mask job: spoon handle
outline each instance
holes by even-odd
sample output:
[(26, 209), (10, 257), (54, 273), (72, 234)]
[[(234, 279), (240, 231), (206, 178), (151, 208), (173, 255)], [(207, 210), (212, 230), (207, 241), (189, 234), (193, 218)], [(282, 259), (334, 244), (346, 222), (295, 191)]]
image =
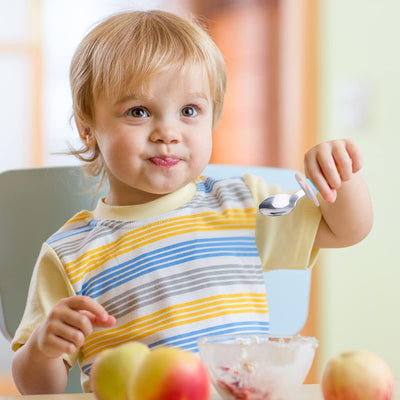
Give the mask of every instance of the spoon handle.
[(297, 181), (306, 195), (307, 195), (308, 199), (314, 202), (315, 206), (319, 207), (319, 202), (311, 186), (308, 182), (305, 176), (299, 172), (295, 172), (295, 177)]

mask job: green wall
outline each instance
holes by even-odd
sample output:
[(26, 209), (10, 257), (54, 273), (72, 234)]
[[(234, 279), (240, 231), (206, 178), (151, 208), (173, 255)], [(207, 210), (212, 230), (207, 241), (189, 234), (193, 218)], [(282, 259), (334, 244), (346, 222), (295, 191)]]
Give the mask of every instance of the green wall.
[(400, 2), (396, 0), (320, 0), (319, 72), (320, 91), (319, 106), (319, 131), (321, 140), (345, 137), (355, 140), (363, 150), (364, 158), (363, 174), (370, 188), (374, 209), (374, 227), (369, 237), (359, 244), (348, 249), (323, 250), (321, 257), (321, 267), (322, 283), (320, 287), (322, 328), (320, 355), (323, 364), (331, 357), (342, 351), (352, 349), (366, 349), (374, 352), (389, 363), (397, 379), (400, 379), (400, 266), (398, 255), (400, 247), (400, 208), (396, 208), (396, 202), (400, 197), (400, 134)]

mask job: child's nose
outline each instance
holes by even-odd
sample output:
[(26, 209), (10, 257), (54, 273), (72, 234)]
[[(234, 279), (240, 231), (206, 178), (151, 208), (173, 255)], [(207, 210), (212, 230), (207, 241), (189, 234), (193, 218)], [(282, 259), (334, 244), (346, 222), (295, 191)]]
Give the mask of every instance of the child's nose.
[(155, 128), (152, 132), (150, 138), (150, 140), (154, 142), (171, 143), (177, 143), (181, 141), (181, 136), (177, 129), (175, 128), (171, 125), (160, 125)]

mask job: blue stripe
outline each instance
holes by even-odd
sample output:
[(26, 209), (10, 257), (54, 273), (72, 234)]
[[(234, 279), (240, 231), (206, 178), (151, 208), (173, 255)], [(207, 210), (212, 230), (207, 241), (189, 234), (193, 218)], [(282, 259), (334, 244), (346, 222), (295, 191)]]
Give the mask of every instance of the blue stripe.
[[(229, 245), (222, 246), (221, 243), (215, 243), (203, 240), (203, 246), (199, 248), (200, 241), (190, 241), (195, 243), (189, 246), (190, 242), (184, 243), (178, 246), (169, 246), (163, 249), (159, 249), (139, 256), (114, 267), (105, 270), (93, 277), (84, 284), (77, 294), (89, 295), (93, 297), (97, 297), (111, 288), (117, 287), (126, 282), (153, 271), (184, 263), (192, 260), (196, 260), (204, 258), (228, 256), (247, 257), (258, 257), (259, 255), (254, 240), (245, 247), (238, 246), (238, 243), (231, 243), (230, 247)], [(176, 250), (165, 251), (168, 247)], [(180, 248), (180, 254), (177, 254), (177, 248)], [(160, 259), (159, 253), (162, 253), (162, 259)], [(102, 289), (101, 291), (95, 289), (97, 288)]]
[(51, 244), (69, 237), (87, 232), (88, 232), (94, 229), (97, 225), (98, 221), (93, 220), (88, 223), (88, 224), (81, 226), (81, 227), (62, 232), (56, 233), (50, 237), (47, 241), (48, 244)]
[(153, 266), (157, 266), (167, 268), (168, 266), (181, 264), (191, 259), (197, 259), (222, 256), (226, 255), (231, 256), (258, 257), (258, 253), (256, 249), (250, 249), (246, 247), (237, 247), (234, 249), (228, 246), (208, 246), (200, 249), (194, 245), (177, 254), (173, 254), (166, 256), (159, 257), (158, 255), (152, 256), (145, 254), (124, 263), (101, 272), (88, 280), (79, 291), (85, 292), (89, 295), (90, 291), (95, 289), (99, 285), (103, 287), (108, 283), (112, 283), (125, 276), (141, 271), (141, 275), (151, 272), (148, 269)]
[(243, 333), (253, 333), (257, 331), (257, 333), (269, 333), (269, 322), (255, 321), (247, 321), (243, 322), (238, 322), (215, 326), (174, 336), (152, 343), (149, 347), (151, 348), (161, 346), (166, 344), (179, 346), (196, 341), (196, 343), (198, 338), (206, 336), (227, 334), (239, 332)]
[(207, 194), (213, 191), (214, 185), (220, 181), (213, 178), (207, 177), (208, 178), (204, 181), (198, 182), (197, 185), (198, 191), (203, 192)]
[[(250, 334), (254, 335), (261, 334), (269, 334), (269, 326), (264, 329), (257, 327), (251, 328), (247, 327), (242, 329), (240, 327), (223, 330), (217, 332), (216, 335), (229, 334), (243, 335)], [(181, 348), (181, 349), (197, 353), (199, 351), (198, 348), (197, 339), (206, 335), (200, 335), (194, 338), (182, 341), (182, 343), (166, 340), (165, 344), (169, 346), (173, 346)], [(153, 346), (148, 346), (151, 347)]]
[[(108, 291), (134, 279), (152, 272), (187, 262), (214, 257), (225, 257), (229, 256), (246, 257), (250, 257), (249, 252), (243, 253), (232, 251), (230, 252), (223, 252), (207, 254), (201, 256), (197, 255), (192, 256), (184, 258), (180, 260), (172, 259), (171, 262), (160, 265), (157, 267), (149, 268), (133, 275), (131, 270), (129, 273), (123, 275), (119, 274), (116, 279), (109, 280), (110, 285), (106, 287), (100, 281), (99, 285), (99, 290), (95, 291), (78, 291), (83, 293), (81, 295), (87, 295), (96, 298)], [(258, 252), (254, 252), (253, 256), (258, 256)], [(147, 265), (155, 265), (155, 263), (150, 263)], [(141, 269), (141, 266), (137, 267)]]
[[(207, 194), (213, 191), (215, 185), (224, 180), (226, 180), (225, 178), (223, 179), (218, 179), (210, 177), (207, 177), (205, 181), (203, 181), (197, 182), (197, 185), (198, 191), (203, 192)], [(230, 178), (231, 179), (239, 179), (243, 181), (244, 180), (240, 177), (239, 176)]]
[(91, 369), (93, 364), (91, 362), (90, 364), (86, 364), (81, 367), (82, 372), (88, 375), (90, 375)]
[(128, 271), (129, 272), (133, 273), (132, 268), (139, 266), (141, 261), (143, 270), (146, 266), (151, 265), (151, 261), (155, 260), (159, 261), (162, 259), (166, 261), (172, 258), (175, 260), (177, 259), (177, 253), (181, 253), (181, 257), (190, 250), (197, 249), (209, 249), (212, 247), (216, 247), (225, 248), (221, 246), (224, 245), (230, 250), (232, 248), (237, 249), (239, 245), (246, 247), (239, 247), (242, 251), (249, 250), (254, 253), (257, 249), (254, 238), (244, 237), (227, 237), (229, 238), (201, 239), (196, 239), (167, 246), (140, 255), (123, 263), (110, 267), (91, 278), (84, 284), (80, 290), (80, 292), (86, 291), (95, 285), (98, 280), (103, 284), (107, 277), (109, 278), (117, 277)]

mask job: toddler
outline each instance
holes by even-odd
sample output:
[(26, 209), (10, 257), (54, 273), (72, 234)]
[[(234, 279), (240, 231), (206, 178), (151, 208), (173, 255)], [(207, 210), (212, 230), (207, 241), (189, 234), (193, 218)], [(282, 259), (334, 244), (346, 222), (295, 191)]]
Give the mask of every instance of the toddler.
[(12, 344), (14, 350), (13, 373), (16, 384), (22, 393), (56, 393), (65, 390), (69, 368), (78, 360), (81, 368), (83, 389), (87, 392), (91, 366), (96, 356), (104, 349), (133, 340), (141, 341), (152, 347), (171, 345), (197, 352), (196, 339), (204, 335), (231, 333), (263, 334), (269, 332), (269, 318), (263, 271), (279, 268), (312, 268), (319, 248), (349, 246), (362, 240), (369, 232), (372, 222), (372, 211), (368, 191), (359, 172), (362, 163), (359, 148), (350, 140), (335, 140), (317, 145), (305, 154), (305, 172), (319, 191), (320, 209), (308, 200), (301, 200), (293, 212), (283, 217), (264, 217), (257, 212), (259, 202), (280, 189), (252, 175), (220, 180), (201, 175), (210, 158), (212, 146), (212, 131), (221, 114), (226, 83), (225, 65), (221, 54), (206, 32), (193, 22), (166, 12), (151, 11), (147, 12), (127, 12), (112, 16), (95, 27), (81, 42), (72, 60), (70, 75), (74, 117), (84, 147), (73, 153), (84, 161), (89, 174), (104, 176), (110, 189), (94, 210), (79, 212), (44, 243), (33, 274), (25, 312)]

